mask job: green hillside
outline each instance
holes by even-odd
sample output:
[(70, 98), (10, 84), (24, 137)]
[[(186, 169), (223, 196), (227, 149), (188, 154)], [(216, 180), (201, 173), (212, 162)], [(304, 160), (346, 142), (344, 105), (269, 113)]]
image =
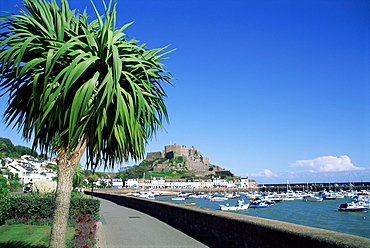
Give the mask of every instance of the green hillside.
[(0, 158), (5, 157), (7, 157), (18, 158), (24, 155), (30, 155), (34, 157), (38, 157), (40, 156), (36, 153), (38, 152), (33, 152), (31, 148), (26, 147), (18, 145), (19, 146), (15, 146), (10, 139), (0, 137)]

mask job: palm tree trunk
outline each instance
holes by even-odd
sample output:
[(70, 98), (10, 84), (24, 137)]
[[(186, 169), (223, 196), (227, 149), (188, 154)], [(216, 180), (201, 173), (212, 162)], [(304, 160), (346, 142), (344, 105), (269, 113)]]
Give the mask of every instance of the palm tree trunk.
[(80, 142), (74, 150), (69, 154), (65, 151), (60, 153), (57, 158), (58, 168), (58, 181), (55, 201), (54, 205), (54, 209), (53, 222), (51, 232), (51, 237), (49, 247), (52, 248), (66, 248), (66, 232), (68, 220), (72, 187), (72, 182), (73, 176), (76, 170), (77, 166), (86, 147), (87, 141), (83, 136), (80, 141)]

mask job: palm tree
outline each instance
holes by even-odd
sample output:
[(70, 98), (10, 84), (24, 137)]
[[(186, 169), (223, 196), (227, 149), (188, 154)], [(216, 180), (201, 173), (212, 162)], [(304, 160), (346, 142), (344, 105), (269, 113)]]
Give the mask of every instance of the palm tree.
[(82, 155), (86, 152), (87, 165), (103, 164), (104, 168), (113, 167), (115, 162), (122, 162), (131, 159), (137, 160), (143, 157), (145, 146), (153, 137), (158, 129), (163, 127), (163, 120), (168, 121), (167, 111), (164, 100), (167, 96), (162, 86), (170, 83), (171, 76), (161, 62), (167, 48), (149, 49), (134, 40), (130, 40), (123, 32), (130, 24), (116, 29), (116, 0), (110, 0), (109, 4), (104, 6), (104, 17), (99, 15), (95, 5), (91, 1), (97, 19), (89, 23), (87, 13), (78, 14), (69, 8), (67, 0), (60, 0), (60, 5), (54, 0), (25, 0), (19, 14), (8, 14), (1, 19), (0, 30), (5, 30), (0, 35), (0, 87), (5, 95), (9, 96), (7, 108), (4, 114), (5, 123), (9, 126), (17, 127), (26, 140), (33, 140), (33, 148), (56, 155), (58, 166), (58, 184), (55, 203), (54, 219), (51, 234), (50, 247), (64, 247), (72, 181), (73, 176)]

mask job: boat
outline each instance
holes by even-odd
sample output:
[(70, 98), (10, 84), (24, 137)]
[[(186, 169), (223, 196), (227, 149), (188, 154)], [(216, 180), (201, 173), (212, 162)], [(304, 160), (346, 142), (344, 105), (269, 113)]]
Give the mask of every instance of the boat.
[(149, 192), (141, 192), (141, 195), (140, 193), (139, 197), (147, 199), (155, 199), (155, 198), (154, 194), (153, 194)]
[(254, 193), (252, 194), (248, 194), (246, 195), (247, 199), (252, 200), (254, 200), (262, 196), (260, 195), (262, 194)]
[(294, 198), (292, 197), (283, 197), (282, 200), (285, 201), (294, 201)]
[(220, 210), (227, 211), (231, 211), (244, 210), (248, 209), (249, 205), (250, 204), (244, 204), (244, 200), (238, 200), (238, 205), (232, 206), (228, 205), (230, 204), (221, 205), (223, 204), (218, 205), (220, 206)]
[(173, 197), (170, 199), (175, 201), (176, 200), (177, 201), (186, 200), (186, 197)]
[(180, 197), (188, 197), (189, 195), (189, 193), (185, 192), (180, 192), (180, 194), (179, 192), (177, 196)]
[(264, 202), (269, 205), (274, 205), (275, 203), (276, 202), (267, 197), (263, 196), (264, 197), (258, 198), (263, 202)]
[(195, 194), (190, 194), (189, 193), (188, 198), (193, 198), (197, 199), (201, 198), (205, 198), (208, 196), (206, 194), (202, 193), (197, 193)]
[(269, 204), (268, 204), (265, 202), (258, 199), (250, 201), (249, 206), (249, 208), (265, 208), (270, 207)]
[(133, 193), (132, 196), (134, 196), (142, 198), (151, 199), (155, 199), (155, 195), (150, 192), (135, 192), (137, 193)]
[(361, 205), (355, 202), (351, 202), (349, 203), (345, 203), (340, 205), (338, 209), (338, 211), (367, 211), (368, 209), (368, 207)]
[(186, 203), (185, 201), (184, 205), (192, 206), (197, 204), (193, 202), (189, 203)]
[(344, 198), (344, 194), (342, 192), (339, 192), (335, 193), (336, 200), (337, 199), (343, 199)]
[(309, 196), (304, 196), (302, 200), (302, 201), (307, 202), (319, 202), (323, 201), (323, 197), (312, 195), (307, 195)]
[(280, 203), (284, 200), (281, 198), (278, 197), (274, 198), (270, 198), (270, 200), (275, 202), (276, 203)]
[(337, 197), (335, 193), (331, 191), (328, 192), (326, 191), (322, 192), (321, 194), (324, 200), (333, 200), (337, 199)]
[(224, 196), (231, 199), (241, 198), (239, 197), (242, 197), (238, 194), (233, 193), (229, 193)]
[(224, 201), (229, 199), (229, 198), (221, 196), (215, 196), (211, 198), (210, 201)]

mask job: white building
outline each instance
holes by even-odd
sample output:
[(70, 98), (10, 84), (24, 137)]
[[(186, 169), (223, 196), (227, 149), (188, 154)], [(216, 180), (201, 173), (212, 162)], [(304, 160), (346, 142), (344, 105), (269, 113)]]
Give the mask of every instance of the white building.
[(246, 178), (241, 178), (240, 182), (240, 186), (241, 188), (245, 188), (254, 189), (258, 187), (256, 182), (257, 181)]
[(239, 179), (233, 181), (219, 178), (207, 179), (166, 179), (163, 177), (154, 177), (151, 179), (127, 179), (124, 184), (124, 187), (135, 188), (144, 188), (163, 189), (167, 188), (172, 189), (195, 189), (218, 188), (256, 188), (257, 186), (255, 180), (243, 179)]
[(25, 184), (32, 183), (41, 180), (52, 180), (53, 177), (56, 177), (56, 173), (49, 169), (45, 167), (50, 163), (56, 164), (56, 162), (51, 161), (37, 160), (31, 156), (25, 155), (18, 159), (10, 158), (4, 158), (5, 164), (4, 166), (12, 173), (15, 175), (17, 174), (19, 179), (20, 179), (20, 183)]
[(124, 184), (125, 187), (132, 188), (137, 188), (138, 186), (138, 179), (127, 179)]

